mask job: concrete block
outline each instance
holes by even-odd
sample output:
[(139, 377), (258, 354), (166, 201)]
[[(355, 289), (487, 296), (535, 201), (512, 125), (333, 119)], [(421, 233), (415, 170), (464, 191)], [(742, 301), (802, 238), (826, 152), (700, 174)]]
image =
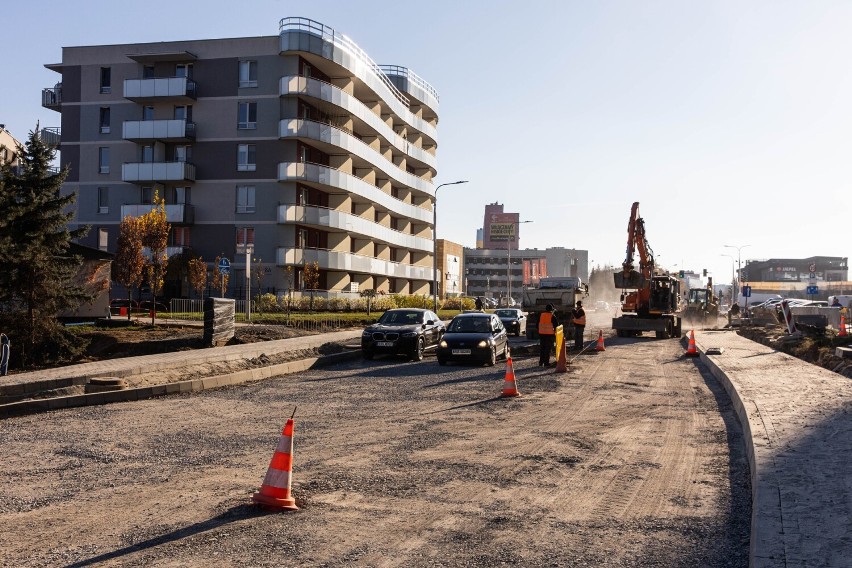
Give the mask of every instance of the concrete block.
[(178, 387), (178, 392), (183, 393), (188, 392), (192, 392), (193, 388), (192, 387), (192, 381), (179, 381), (181, 382), (175, 383)]
[(202, 386), (203, 390), (215, 388), (219, 386), (218, 381), (218, 377), (214, 376), (212, 377), (208, 377), (201, 379)]
[(57, 397), (48, 399), (49, 405), (51, 409), (58, 409), (67, 408), (69, 405), (69, 397)]
[(157, 385), (150, 387), (151, 394), (149, 395), (152, 397), (157, 396), (161, 396), (167, 394), (166, 384), (162, 385)]
[(181, 392), (181, 388), (180, 387), (181, 383), (177, 382), (173, 383), (169, 383), (165, 385), (167, 394), (172, 394)]
[(837, 347), (835, 351), (835, 356), (842, 358), (852, 358), (852, 348), (848, 347)]

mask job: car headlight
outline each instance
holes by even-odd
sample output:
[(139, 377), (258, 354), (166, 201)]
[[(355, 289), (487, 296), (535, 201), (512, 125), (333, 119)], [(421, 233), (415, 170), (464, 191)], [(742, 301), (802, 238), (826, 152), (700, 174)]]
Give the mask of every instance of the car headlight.
[(478, 347), (480, 348), (484, 348), (488, 346), (488, 341), (484, 340), (483, 340), (478, 343)]
[(440, 346), (440, 347), (444, 348), (448, 347), (448, 343), (444, 340), (441, 340), (439, 344)]
[(362, 336), (371, 336), (373, 332), (369, 330), (365, 330), (364, 332), (363, 330)]
[(406, 332), (402, 334), (402, 337), (409, 338), (411, 338), (417, 336), (417, 332)]

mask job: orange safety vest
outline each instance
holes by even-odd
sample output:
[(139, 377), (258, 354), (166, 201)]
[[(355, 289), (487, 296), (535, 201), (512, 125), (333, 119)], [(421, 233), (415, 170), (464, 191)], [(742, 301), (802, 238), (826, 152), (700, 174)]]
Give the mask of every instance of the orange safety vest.
[(555, 331), (553, 323), (554, 317), (552, 313), (546, 312), (539, 321), (538, 326), (538, 333), (541, 335), (554, 335)]
[(586, 319), (584, 314), (582, 317), (578, 318), (573, 318), (572, 321), (575, 325), (584, 326), (586, 325)]

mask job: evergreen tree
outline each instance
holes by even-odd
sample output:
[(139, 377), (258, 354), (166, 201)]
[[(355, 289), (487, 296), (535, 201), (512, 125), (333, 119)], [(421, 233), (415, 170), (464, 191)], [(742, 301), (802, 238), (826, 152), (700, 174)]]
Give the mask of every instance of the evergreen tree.
[(39, 138), (37, 125), (24, 146), (18, 145), (19, 166), (16, 170), (6, 164), (0, 165), (0, 273), (0, 326), (10, 337), (12, 350), (23, 367), (57, 361), (77, 356), (84, 346), (58, 323), (57, 316), (62, 312), (75, 309), (82, 303), (92, 299), (81, 286), (74, 284), (75, 276), (82, 267), (82, 258), (68, 254), (71, 241), (86, 235), (89, 227), (79, 227), (70, 231), (68, 225), (74, 215), (71, 209), (76, 200), (76, 194), (61, 195), (60, 188), (67, 175), (67, 169), (57, 173), (49, 165), (56, 152)]

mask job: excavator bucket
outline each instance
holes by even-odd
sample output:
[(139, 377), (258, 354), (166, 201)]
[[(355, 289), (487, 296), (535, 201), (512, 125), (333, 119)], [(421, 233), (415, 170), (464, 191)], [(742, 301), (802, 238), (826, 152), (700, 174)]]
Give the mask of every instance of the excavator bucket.
[(646, 279), (640, 272), (632, 269), (629, 273), (619, 272), (615, 272), (614, 277), (615, 287), (618, 289), (637, 289), (645, 287), (649, 284)]

